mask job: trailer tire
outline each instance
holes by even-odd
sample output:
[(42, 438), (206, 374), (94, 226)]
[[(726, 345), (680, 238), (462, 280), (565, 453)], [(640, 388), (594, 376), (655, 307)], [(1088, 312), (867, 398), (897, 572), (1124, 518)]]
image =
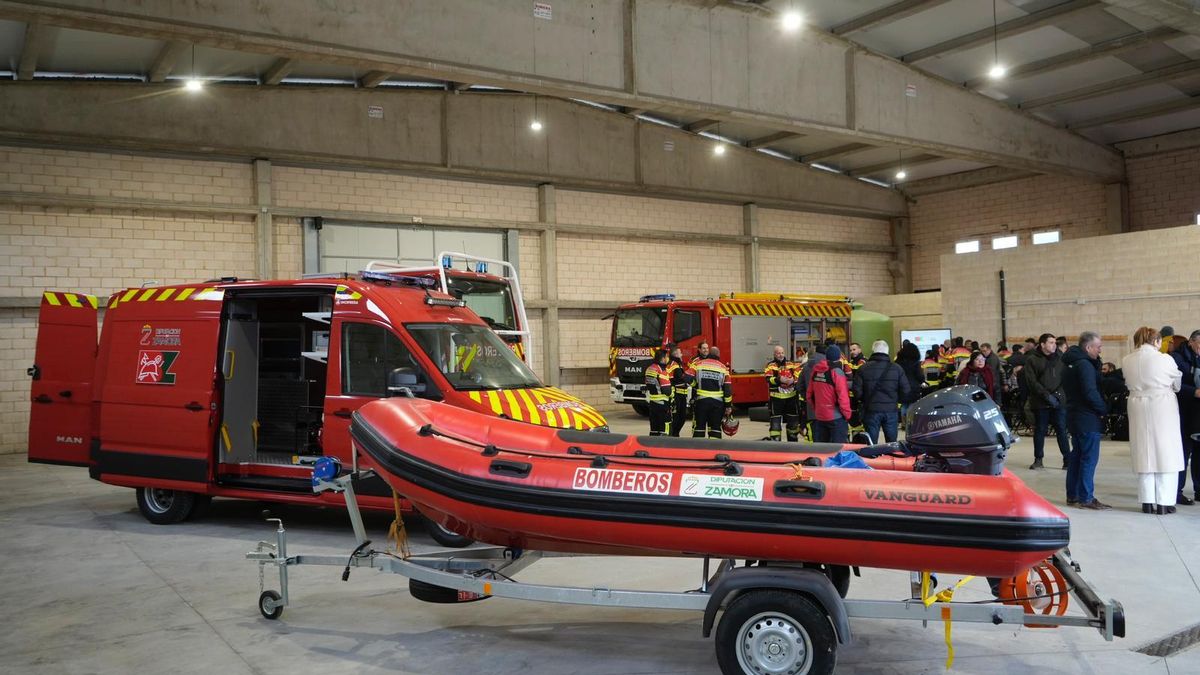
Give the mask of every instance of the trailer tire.
[(263, 617), (269, 620), (276, 620), (282, 615), (284, 607), (280, 605), (273, 604), (269, 609), (267, 606), (268, 599), (273, 603), (278, 603), (281, 599), (280, 594), (273, 590), (266, 590), (260, 594), (258, 602), (259, 610)]
[(467, 602), (473, 602), (491, 597), (481, 595), (472, 597), (461, 594), (458, 590), (424, 582), (414, 579), (409, 579), (409, 591), (413, 598), (425, 602), (437, 604), (457, 604)]
[(463, 548), (469, 546), (474, 543), (473, 539), (454, 532), (442, 526), (429, 518), (423, 518), (428, 533), (434, 541), (442, 546), (449, 548)]
[(136, 488), (136, 499), (140, 512), (150, 522), (157, 525), (175, 524), (181, 522), (191, 514), (195, 505), (195, 494), (187, 492), (154, 488)]
[(749, 590), (735, 598), (725, 610), (718, 625), (715, 637), (718, 664), (725, 675), (762, 675), (768, 673), (783, 675), (830, 675), (836, 664), (837, 636), (827, 614), (808, 598), (796, 592), (770, 589)]
[(648, 404), (642, 403), (632, 403), (631, 406), (635, 413), (642, 417), (649, 417), (649, 409)]
[(816, 570), (824, 574), (828, 577), (841, 598), (845, 599), (847, 595), (851, 577), (851, 570), (848, 566), (824, 564), (820, 563), (805, 563), (804, 567)]

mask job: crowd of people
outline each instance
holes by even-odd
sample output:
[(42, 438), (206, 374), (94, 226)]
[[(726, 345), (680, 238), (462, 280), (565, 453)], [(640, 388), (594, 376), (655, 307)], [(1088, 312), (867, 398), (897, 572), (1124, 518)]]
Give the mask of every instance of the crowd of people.
[[(831, 339), (794, 359), (779, 345), (762, 371), (769, 388), (769, 440), (847, 443), (853, 429), (861, 429), (863, 442), (896, 441), (908, 406), (925, 394), (953, 384), (975, 385), (1004, 408), (1010, 423), (1027, 425), (1031, 432), (1034, 458), (1029, 470), (1045, 470), (1045, 446), (1051, 430), (1062, 460), (1067, 504), (1102, 511), (1111, 508), (1095, 496), (1095, 478), (1102, 435), (1129, 441), (1144, 513), (1173, 514), (1177, 505), (1192, 505), (1200, 496), (1200, 329), (1184, 339), (1167, 326), (1158, 331), (1144, 326), (1133, 335), (1134, 350), (1118, 366), (1101, 360), (1102, 337), (1086, 330), (1071, 345), (1066, 337), (1047, 333), (1015, 345), (980, 343), (959, 337), (927, 350), (923, 356), (917, 346), (905, 340), (893, 359), (888, 342), (875, 340), (868, 356), (858, 343), (849, 343), (846, 353)], [(680, 435), (690, 410), (694, 437), (718, 438), (735, 430), (730, 374), (716, 348), (702, 342), (696, 357), (686, 364), (675, 344), (657, 351), (646, 376), (651, 435)], [(1185, 493), (1190, 465), (1193, 498)]]

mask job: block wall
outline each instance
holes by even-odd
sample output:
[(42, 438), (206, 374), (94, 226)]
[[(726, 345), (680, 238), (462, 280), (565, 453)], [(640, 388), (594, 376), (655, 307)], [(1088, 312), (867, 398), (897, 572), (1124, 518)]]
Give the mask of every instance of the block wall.
[(939, 273), (939, 257), (955, 251), (955, 242), (979, 239), (981, 250), (990, 250), (992, 236), (1018, 234), (1021, 248), (1030, 247), (1032, 232), (1059, 229), (1064, 241), (1106, 234), (1107, 212), (1104, 186), (1071, 178), (1040, 176), (1032, 178), (921, 196), (910, 206), (913, 282), (913, 290), (946, 289)]
[(1006, 272), (1009, 342), (1048, 332), (1075, 338), (1084, 330), (1098, 331), (1104, 338), (1103, 359), (1115, 363), (1131, 349), (1130, 336), (1138, 327), (1172, 325), (1180, 335), (1200, 328), (1200, 293), (1193, 275), (1167, 273), (1163, 270), (1194, 270), (1195, 252), (1200, 246), (1200, 227), (1186, 226), (1164, 231), (1135, 232), (1070, 241), (1052, 245), (958, 255), (941, 256), (942, 300), (945, 321), (959, 334), (981, 341), (996, 341), (1000, 336), (998, 269)]
[(1129, 187), (1130, 229), (1135, 231), (1156, 229), (1194, 224), (1200, 211), (1200, 148), (1189, 148), (1160, 154), (1131, 158), (1125, 163)]
[[(101, 295), (150, 280), (165, 284), (229, 275), (256, 276), (255, 188), (251, 163), (191, 160), (119, 154), (0, 147), (0, 193), (49, 197), (50, 206), (29, 207), (0, 202), (0, 392), (0, 452), (24, 452), (29, 401), (25, 369), (32, 362), (39, 295), (49, 287)], [(686, 233), (740, 235), (744, 230), (741, 206), (566, 190), (557, 190), (557, 223), (598, 228), (594, 234), (559, 232), (556, 264), (560, 303), (560, 379), (566, 389), (602, 409), (610, 409), (607, 385), (607, 347), (611, 323), (601, 318), (617, 304), (651, 292), (672, 292), (681, 296), (704, 298), (744, 289), (744, 246), (687, 241)], [(385, 218), (411, 228), (413, 218), (494, 222), (498, 229), (538, 219), (537, 188), (408, 175), (274, 165), (271, 200), (274, 207)], [(763, 287), (861, 296), (891, 292), (886, 254), (762, 251)], [(887, 222), (764, 209), (759, 211), (761, 235), (806, 240), (889, 244)], [(544, 264), (538, 231), (521, 231), (518, 239), (521, 282), (530, 305), (534, 371), (543, 373), (546, 295), (541, 278)], [(299, 217), (274, 216), (272, 257), (277, 277), (293, 277), (303, 273), (303, 227)], [(602, 231), (607, 227), (641, 230), (652, 238), (635, 240)], [(68, 203), (70, 198), (105, 199), (104, 208)]]
[(942, 295), (939, 291), (926, 293), (890, 294), (857, 298), (865, 310), (876, 312), (889, 316), (893, 322), (893, 334), (890, 345), (894, 353), (899, 348), (901, 332), (907, 330), (917, 330), (948, 327), (943, 316), (942, 307)]

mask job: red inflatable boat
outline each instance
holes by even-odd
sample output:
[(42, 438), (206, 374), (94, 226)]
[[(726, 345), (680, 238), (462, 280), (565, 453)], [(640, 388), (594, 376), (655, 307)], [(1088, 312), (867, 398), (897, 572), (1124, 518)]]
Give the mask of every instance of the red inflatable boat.
[[(958, 387), (923, 398), (910, 413), (908, 443), (857, 449), (873, 469), (824, 468), (824, 461), (844, 449), (841, 445), (722, 441), (556, 430), (485, 415), (425, 400), (397, 397), (368, 404), (355, 413), (351, 433), (367, 464), (426, 515), (449, 529), (483, 542), (526, 549), (587, 553), (700, 556), (918, 570), (1009, 577), (1028, 569), (1069, 544), (1069, 519), (1001, 466), (1012, 437), (993, 403), (972, 388)], [(961, 439), (979, 441), (967, 447)]]

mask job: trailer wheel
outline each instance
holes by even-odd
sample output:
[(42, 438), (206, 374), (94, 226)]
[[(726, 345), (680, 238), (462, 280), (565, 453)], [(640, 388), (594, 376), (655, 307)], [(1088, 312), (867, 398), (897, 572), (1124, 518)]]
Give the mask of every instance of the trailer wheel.
[(438, 523), (426, 517), (424, 520), (426, 527), (428, 533), (435, 542), (445, 547), (452, 548), (463, 548), (469, 546), (474, 543), (473, 539), (454, 532), (444, 527)]
[(139, 509), (143, 516), (151, 523), (161, 525), (178, 523), (187, 518), (191, 513), (195, 504), (195, 494), (187, 492), (155, 488), (137, 488), (136, 498)]
[(751, 590), (737, 597), (723, 613), (715, 635), (718, 664), (725, 675), (828, 675), (833, 672), (836, 661), (836, 636), (829, 617), (809, 599), (795, 592), (779, 590)]
[(267, 620), (276, 620), (282, 615), (284, 607), (280, 604), (281, 598), (280, 594), (273, 590), (266, 590), (260, 594), (258, 602), (260, 612)]
[(642, 403), (632, 403), (632, 408), (636, 414), (642, 417), (649, 417), (649, 409), (648, 404)]
[(820, 571), (828, 577), (841, 598), (845, 599), (847, 595), (851, 577), (851, 570), (849, 566), (835, 565), (831, 565), (820, 563), (805, 563), (803, 567), (814, 569)]

